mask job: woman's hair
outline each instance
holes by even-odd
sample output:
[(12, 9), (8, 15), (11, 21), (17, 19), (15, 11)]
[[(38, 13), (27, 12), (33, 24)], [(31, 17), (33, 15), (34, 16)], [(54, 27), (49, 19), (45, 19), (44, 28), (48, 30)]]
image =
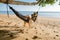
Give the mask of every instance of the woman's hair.
[(38, 12), (33, 12), (35, 13), (31, 15), (31, 19), (35, 22), (37, 18), (38, 14)]

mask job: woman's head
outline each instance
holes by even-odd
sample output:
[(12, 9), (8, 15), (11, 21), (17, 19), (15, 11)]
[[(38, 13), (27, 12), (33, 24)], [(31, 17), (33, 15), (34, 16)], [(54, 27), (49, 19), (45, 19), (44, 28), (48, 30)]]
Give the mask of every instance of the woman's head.
[(38, 12), (33, 12), (35, 13), (31, 15), (31, 19), (35, 22), (37, 18), (38, 14)]

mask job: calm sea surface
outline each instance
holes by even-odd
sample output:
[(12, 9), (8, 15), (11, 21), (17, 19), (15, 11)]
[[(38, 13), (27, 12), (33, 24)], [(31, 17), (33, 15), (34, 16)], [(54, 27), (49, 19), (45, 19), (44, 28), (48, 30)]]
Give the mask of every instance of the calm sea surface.
[[(56, 18), (60, 18), (60, 12), (39, 12), (39, 16), (50, 17)], [(30, 15), (34, 13), (31, 11), (18, 11), (22, 14), (25, 15)], [(5, 11), (0, 11), (0, 14), (7, 14), (7, 12)], [(9, 14), (15, 14), (11, 11), (9, 11)]]

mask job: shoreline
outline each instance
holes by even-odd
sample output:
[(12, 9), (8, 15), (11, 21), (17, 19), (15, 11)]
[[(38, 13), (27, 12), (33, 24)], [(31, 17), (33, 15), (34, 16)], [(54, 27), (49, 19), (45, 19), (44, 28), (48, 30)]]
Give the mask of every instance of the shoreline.
[[(44, 16), (38, 15), (38, 17), (50, 18), (56, 19), (60, 19), (60, 18), (56, 17), (52, 17)], [(7, 17), (7, 14), (3, 14), (1, 13), (0, 15), (6, 15)], [(15, 16), (15, 14), (9, 14), (10, 16), (13, 15)], [(25, 14), (25, 16), (26, 16), (26, 15)]]
[[(54, 12), (48, 13), (50, 12), (44, 13), (45, 12), (41, 13), (39, 11), (39, 16), (47, 17), (52, 18), (60, 18), (60, 16), (59, 12), (53, 13)], [(18, 12), (24, 15), (30, 15), (34, 13), (30, 11), (20, 11), (22, 12)], [(14, 15), (14, 13), (13, 12), (9, 12), (9, 14)], [(4, 14), (4, 11), (3, 13), (1, 12), (0, 14)], [(5, 14), (7, 14), (6, 11)]]

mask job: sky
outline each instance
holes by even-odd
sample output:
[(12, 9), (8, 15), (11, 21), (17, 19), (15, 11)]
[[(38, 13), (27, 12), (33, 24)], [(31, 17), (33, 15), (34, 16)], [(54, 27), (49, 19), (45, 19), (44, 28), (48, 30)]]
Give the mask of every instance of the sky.
[[(60, 4), (59, 6), (57, 1), (54, 5), (47, 5), (44, 7), (39, 6), (37, 5), (33, 6), (29, 6), (19, 5), (14, 5), (8, 4), (11, 6), (16, 10), (19, 11), (34, 11), (47, 12), (60, 12)], [(0, 3), (0, 11), (6, 11), (7, 10), (6, 6), (8, 5)], [(29, 1), (25, 0), (17, 0), (15, 1), (20, 1), (31, 2), (35, 2), (35, 0), (27, 0)], [(11, 11), (10, 8), (9, 11)]]

